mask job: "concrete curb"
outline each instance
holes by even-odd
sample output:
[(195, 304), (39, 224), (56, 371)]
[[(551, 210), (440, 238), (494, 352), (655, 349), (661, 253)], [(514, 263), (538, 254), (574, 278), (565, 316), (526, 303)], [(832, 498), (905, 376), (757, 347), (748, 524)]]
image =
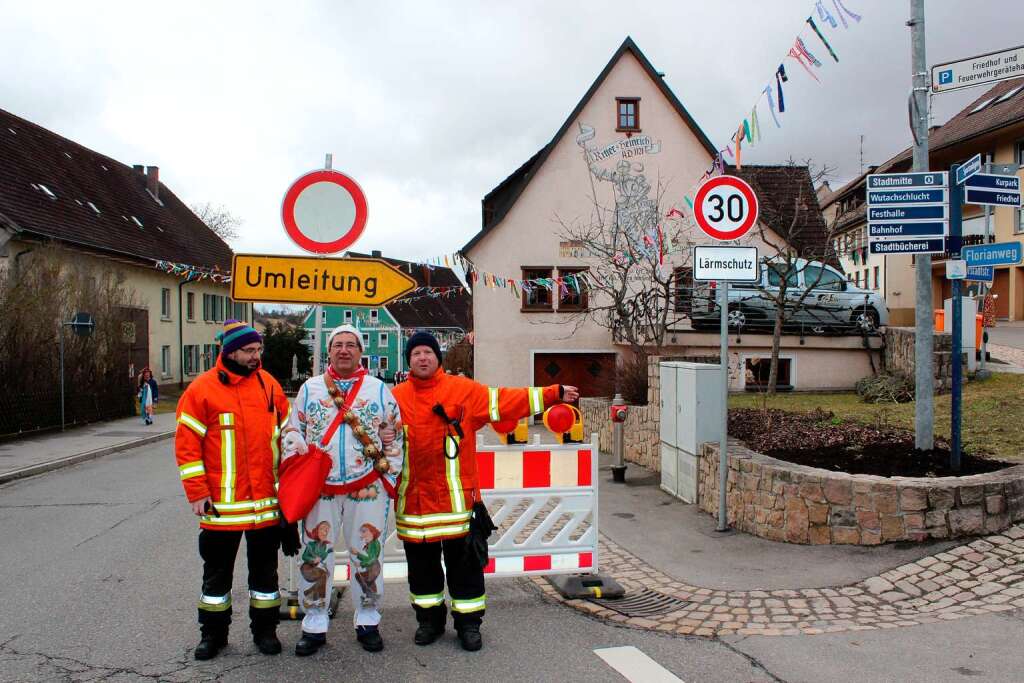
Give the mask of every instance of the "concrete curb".
[(145, 445), (173, 437), (176, 431), (172, 431), (144, 437), (135, 440), (80, 453), (54, 460), (6, 472), (0, 473), (0, 485), (23, 478), (70, 466), (76, 464), (135, 447)]

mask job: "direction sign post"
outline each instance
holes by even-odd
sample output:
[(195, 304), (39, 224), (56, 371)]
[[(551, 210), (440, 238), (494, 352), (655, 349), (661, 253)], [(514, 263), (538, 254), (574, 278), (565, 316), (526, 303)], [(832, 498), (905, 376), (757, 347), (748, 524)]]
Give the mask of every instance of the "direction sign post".
[[(694, 247), (694, 279), (698, 281), (700, 275), (717, 281), (720, 313), (720, 360), (722, 395), (722, 421), (719, 448), (719, 492), (717, 530), (723, 532), (728, 530), (726, 493), (728, 470), (727, 434), (728, 430), (728, 292), (730, 279), (749, 281), (758, 277), (758, 259), (756, 247)], [(731, 241), (739, 239), (748, 233), (757, 222), (759, 210), (757, 197), (750, 185), (736, 176), (723, 175), (712, 178), (702, 184), (695, 195), (694, 206), (695, 220), (703, 232), (716, 241)], [(698, 258), (704, 259), (698, 272)], [(697, 249), (702, 250), (699, 258)]]
[(957, 89), (987, 84), (1024, 75), (1024, 46), (984, 54), (952, 62), (931, 66), (931, 88), (934, 93), (945, 92)]
[(958, 168), (955, 178), (956, 184), (961, 185), (969, 178), (981, 171), (982, 163), (981, 153), (978, 153), (973, 157)]
[[(961, 468), (961, 413), (962, 391), (962, 279), (953, 279), (952, 284), (952, 355), (951, 410), (950, 469), (954, 472), (959, 472)], [(954, 182), (951, 187), (950, 220), (950, 238), (949, 243), (950, 259), (961, 260), (962, 238), (962, 200), (963, 194), (961, 182)], [(951, 177), (960, 178), (959, 166), (955, 164), (950, 169)]]
[(867, 180), (867, 202), (869, 251), (874, 254), (921, 254), (940, 253), (945, 250), (944, 238), (948, 228), (949, 178), (947, 172), (917, 172), (897, 174), (871, 174)]

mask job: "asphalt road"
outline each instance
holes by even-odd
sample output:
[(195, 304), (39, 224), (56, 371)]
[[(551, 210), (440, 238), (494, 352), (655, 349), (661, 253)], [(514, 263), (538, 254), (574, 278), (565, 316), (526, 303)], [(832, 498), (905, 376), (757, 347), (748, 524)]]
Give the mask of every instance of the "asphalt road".
[(1019, 349), (1024, 349), (1024, 324), (1017, 322), (999, 322), (997, 326), (988, 330), (989, 338), (990, 342), (998, 345), (1007, 346)]
[[(463, 653), (451, 631), (443, 640), (425, 649), (411, 643), (415, 624), (404, 584), (388, 584), (384, 625), (385, 651), (376, 655), (363, 652), (354, 641), (349, 603), (333, 623), (327, 648), (311, 658), (297, 659), (290, 652), (299, 635), (298, 622), (284, 622), (279, 630), (286, 652), (274, 658), (260, 655), (250, 641), (243, 607), (237, 610), (229, 647), (214, 661), (201, 664), (191, 658), (199, 634), (194, 622), (200, 575), (195, 522), (187, 510), (168, 441), (120, 453), (0, 487), (0, 572), (4, 587), (0, 613), (0, 681), (78, 680), (333, 680), (367, 676), (384, 681), (493, 681), (514, 679), (534, 681), (620, 681), (625, 680), (594, 653), (594, 649), (632, 645), (684, 681), (777, 681), (749, 656), (722, 642), (669, 636), (616, 627), (545, 601), (534, 587), (519, 579), (489, 581), (484, 651)], [(239, 554), (233, 598), (234, 605), (246, 605), (243, 553)]]

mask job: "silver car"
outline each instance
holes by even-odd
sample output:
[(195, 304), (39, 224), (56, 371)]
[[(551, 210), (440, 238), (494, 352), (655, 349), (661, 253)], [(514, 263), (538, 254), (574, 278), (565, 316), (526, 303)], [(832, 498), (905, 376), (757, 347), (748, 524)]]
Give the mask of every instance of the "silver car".
[[(789, 272), (785, 303), (786, 310), (785, 325), (787, 329), (798, 328), (816, 333), (835, 332), (873, 333), (880, 327), (888, 324), (889, 313), (883, 298), (876, 292), (853, 285), (836, 268), (820, 262), (797, 259)], [(759, 283), (729, 283), (729, 326), (740, 329), (771, 328), (774, 324), (779, 288), (786, 266), (782, 261), (762, 260)], [(718, 328), (720, 317), (717, 299), (712, 287), (694, 287), (691, 309), (692, 324), (695, 329)]]

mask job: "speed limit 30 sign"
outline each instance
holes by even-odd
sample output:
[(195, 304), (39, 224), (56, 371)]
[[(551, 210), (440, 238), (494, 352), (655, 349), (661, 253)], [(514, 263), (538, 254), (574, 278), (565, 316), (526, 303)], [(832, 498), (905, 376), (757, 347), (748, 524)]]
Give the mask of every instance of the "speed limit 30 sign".
[(695, 220), (703, 232), (713, 239), (721, 241), (732, 241), (742, 237), (750, 231), (757, 221), (759, 208), (755, 193), (748, 183), (736, 176), (723, 175), (712, 178), (701, 185), (696, 194), (694, 204)]

